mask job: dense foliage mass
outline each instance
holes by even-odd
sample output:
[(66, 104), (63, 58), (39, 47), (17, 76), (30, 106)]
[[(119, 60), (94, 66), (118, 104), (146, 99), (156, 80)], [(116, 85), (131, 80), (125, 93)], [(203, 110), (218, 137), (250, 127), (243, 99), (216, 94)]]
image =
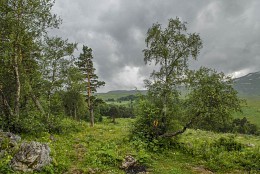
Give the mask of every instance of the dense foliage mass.
[[(182, 22), (179, 18), (174, 19), (170, 19), (167, 27), (163, 30), (160, 24), (155, 24), (148, 30), (146, 39), (147, 49), (144, 49), (144, 59), (145, 63), (150, 63), (155, 62), (155, 65), (159, 66), (159, 70), (151, 72), (151, 79), (145, 81), (148, 92), (147, 96), (139, 100), (139, 107), (137, 110), (137, 120), (133, 129), (133, 134), (149, 139), (168, 137), (172, 137), (183, 133), (189, 128), (196, 128), (214, 131), (224, 132), (231, 131), (229, 126), (232, 122), (232, 113), (241, 111), (241, 104), (242, 100), (239, 99), (237, 93), (232, 86), (233, 82), (231, 78), (226, 76), (222, 73), (217, 73), (216, 71), (203, 67), (196, 71), (191, 71), (188, 66), (189, 58), (196, 59), (202, 46), (202, 43), (198, 34), (192, 34), (186, 33), (186, 23)], [(181, 98), (181, 88), (186, 89), (188, 94), (183, 98)]]
[[(60, 120), (67, 116), (79, 120), (86, 120), (87, 116), (87, 110), (91, 110), (91, 123), (93, 126), (93, 108), (95, 104), (93, 100), (86, 106), (84, 94), (88, 93), (88, 100), (95, 89), (105, 83), (98, 81), (94, 71), (91, 52), (91, 48), (83, 47), (83, 52), (77, 59), (73, 55), (74, 51), (77, 47), (77, 43), (72, 43), (59, 37), (49, 37), (47, 31), (52, 28), (56, 28), (60, 25), (61, 21), (57, 16), (52, 14), (51, 11), (54, 1), (50, 0), (30, 0), (26, 1), (22, 0), (2, 0), (0, 6), (0, 89), (0, 125), (1, 129), (16, 132), (30, 132), (55, 131), (61, 131), (59, 124)], [(88, 51), (87, 55), (84, 57), (86, 50)], [(85, 57), (88, 59), (85, 63)]]

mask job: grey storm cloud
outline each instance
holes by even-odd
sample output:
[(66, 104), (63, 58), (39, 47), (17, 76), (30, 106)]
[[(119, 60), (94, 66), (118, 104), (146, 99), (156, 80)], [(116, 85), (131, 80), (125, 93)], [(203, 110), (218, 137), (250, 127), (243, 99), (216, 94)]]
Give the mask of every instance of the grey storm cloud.
[(204, 66), (210, 67), (228, 74), (241, 75), (246, 73), (260, 70), (260, 38), (260, 12), (258, 9), (260, 6), (260, 1), (255, 0), (181, 0), (88, 0), (57, 0), (52, 11), (63, 19), (63, 23), (59, 30), (53, 30), (52, 34), (67, 38), (72, 42), (77, 42), (79, 45), (78, 55), (83, 44), (93, 48), (94, 61), (98, 74), (101, 79), (106, 81), (106, 86), (100, 91), (105, 91), (115, 89), (127, 89), (142, 88), (144, 79), (149, 77), (153, 67), (144, 64), (142, 51), (145, 47), (145, 37), (148, 29), (152, 24), (157, 22), (165, 26), (170, 18), (178, 17), (182, 20), (187, 22), (188, 32), (194, 32), (199, 33), (203, 41), (203, 47), (197, 61), (190, 61), (191, 68), (195, 69)]

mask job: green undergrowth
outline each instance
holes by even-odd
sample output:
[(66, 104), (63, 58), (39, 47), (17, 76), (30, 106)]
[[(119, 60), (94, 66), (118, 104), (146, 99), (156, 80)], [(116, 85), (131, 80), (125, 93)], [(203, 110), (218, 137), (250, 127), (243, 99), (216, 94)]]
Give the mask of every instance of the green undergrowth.
[[(259, 173), (259, 157), (260, 139), (256, 136), (227, 134), (217, 134), (210, 132), (198, 130), (189, 130), (182, 135), (172, 143), (170, 147), (162, 148), (160, 142), (144, 142), (138, 139), (129, 139), (129, 131), (134, 120), (132, 119), (117, 119), (114, 125), (109, 118), (104, 118), (102, 123), (96, 124), (94, 128), (90, 128), (86, 122), (77, 122), (69, 119), (63, 120), (62, 125), (68, 128), (61, 133), (57, 134), (44, 133), (33, 135), (22, 135), (23, 141), (36, 141), (48, 143), (51, 149), (51, 155), (53, 159), (52, 164), (46, 167), (39, 173), (54, 174), (58, 173), (73, 174), (88, 173), (117, 174), (126, 173), (120, 167), (125, 156), (130, 155), (136, 158), (150, 173), (157, 174), (171, 174), (208, 173), (211, 171), (215, 173)], [(10, 155), (6, 155), (0, 163), (0, 173), (15, 173), (7, 165), (11, 157)]]
[(210, 132), (199, 130), (189, 130), (180, 137), (179, 142), (179, 149), (184, 153), (192, 156), (198, 160), (198, 164), (204, 166), (214, 172), (225, 173), (234, 173), (235, 171), (239, 173), (260, 173), (260, 137), (258, 136), (234, 134), (224, 134), (218, 133), (218, 134)]

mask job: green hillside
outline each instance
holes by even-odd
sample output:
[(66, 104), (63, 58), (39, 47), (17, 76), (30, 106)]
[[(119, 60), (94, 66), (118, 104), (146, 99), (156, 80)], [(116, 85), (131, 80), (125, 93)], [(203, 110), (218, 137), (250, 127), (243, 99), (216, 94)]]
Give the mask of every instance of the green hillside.
[(234, 118), (239, 118), (241, 119), (245, 117), (252, 123), (256, 125), (260, 128), (260, 98), (250, 97), (246, 97), (246, 105), (245, 103), (242, 107), (242, 113), (235, 113), (233, 114)]
[(115, 100), (121, 97), (125, 97), (130, 95), (141, 94), (146, 94), (147, 91), (145, 90), (113, 90), (115, 91), (110, 91), (106, 93), (97, 93), (96, 95), (97, 97), (102, 99), (104, 100), (111, 99), (115, 99)]
[(242, 107), (242, 113), (237, 113), (233, 115), (235, 116), (233, 117), (243, 119), (241, 118), (246, 117), (251, 123), (256, 124), (259, 128), (260, 126), (260, 72), (256, 72), (254, 73), (250, 73), (244, 76), (234, 79), (235, 83), (234, 87), (242, 98), (245, 99), (247, 104)]

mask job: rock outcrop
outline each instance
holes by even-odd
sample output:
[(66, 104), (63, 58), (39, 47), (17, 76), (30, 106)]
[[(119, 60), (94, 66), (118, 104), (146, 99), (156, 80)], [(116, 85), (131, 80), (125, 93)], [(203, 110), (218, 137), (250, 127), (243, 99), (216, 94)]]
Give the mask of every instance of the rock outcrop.
[(20, 150), (17, 152), (13, 158), (10, 163), (11, 166), (14, 170), (26, 172), (37, 171), (41, 169), (45, 166), (51, 163), (51, 159), (49, 155), (50, 153), (50, 149), (48, 145), (46, 144), (40, 144), (42, 143), (32, 141), (31, 143), (22, 143), (20, 147)]

